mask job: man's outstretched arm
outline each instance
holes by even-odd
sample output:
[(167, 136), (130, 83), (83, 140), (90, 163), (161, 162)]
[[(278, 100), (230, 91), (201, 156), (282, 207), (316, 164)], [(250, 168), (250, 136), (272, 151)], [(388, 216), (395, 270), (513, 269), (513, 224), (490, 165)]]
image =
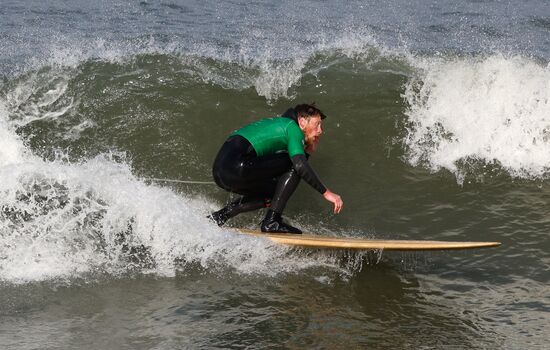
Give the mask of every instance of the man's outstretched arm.
[(324, 196), (326, 200), (334, 204), (334, 213), (339, 213), (343, 206), (343, 202), (340, 196), (332, 192), (325, 187), (317, 175), (309, 164), (305, 155), (301, 154), (297, 154), (291, 158), (292, 160), (293, 166), (302, 179)]

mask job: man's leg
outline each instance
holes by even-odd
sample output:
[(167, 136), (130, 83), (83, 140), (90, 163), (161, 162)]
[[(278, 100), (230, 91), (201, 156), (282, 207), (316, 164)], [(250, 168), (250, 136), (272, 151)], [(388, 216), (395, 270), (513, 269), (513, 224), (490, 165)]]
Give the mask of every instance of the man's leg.
[(222, 147), (214, 163), (213, 170), (214, 179), (219, 186), (231, 192), (243, 195), (242, 198), (229, 204), (225, 207), (209, 216), (216, 223), (221, 226), (230, 218), (241, 213), (267, 207), (266, 200), (273, 198), (275, 205), (275, 211), (271, 212), (271, 219), (266, 222), (274, 221), (279, 225), (271, 230), (282, 232), (295, 232), (299, 234), (299, 230), (290, 226), (285, 226), (287, 231), (283, 231), (281, 215), (288, 200), (297, 187), (300, 179), (298, 174), (293, 170), (291, 161), (287, 153), (279, 153), (261, 157), (249, 153), (252, 149), (249, 142), (240, 136), (229, 138)]
[(223, 226), (227, 220), (241, 213), (255, 210), (267, 207), (269, 204), (269, 199), (260, 198), (244, 196), (230, 203), (223, 208), (215, 212), (207, 217), (216, 222), (219, 226)]
[(294, 233), (298, 234), (302, 233), (301, 230), (282, 221), (282, 212), (283, 212), (287, 202), (295, 191), (300, 181), (300, 177), (292, 167), (291, 170), (281, 176), (278, 181), (272, 200), (271, 205), (266, 214), (265, 218), (261, 224), (261, 228), (262, 232), (277, 233)]
[[(243, 197), (229, 204), (225, 207), (213, 213), (209, 217), (221, 227), (229, 219), (241, 213), (269, 207), (265, 218), (260, 225), (263, 232), (294, 233), (301, 234), (301, 230), (286, 223), (282, 219), (282, 214), (288, 201), (296, 189), (300, 181), (300, 177), (296, 171), (292, 168), (276, 178), (265, 179), (254, 183), (249, 182), (240, 184), (234, 183), (241, 188), (231, 191), (243, 195)], [(268, 162), (264, 161), (260, 162), (263, 168)], [(278, 157), (277, 162), (282, 160)]]

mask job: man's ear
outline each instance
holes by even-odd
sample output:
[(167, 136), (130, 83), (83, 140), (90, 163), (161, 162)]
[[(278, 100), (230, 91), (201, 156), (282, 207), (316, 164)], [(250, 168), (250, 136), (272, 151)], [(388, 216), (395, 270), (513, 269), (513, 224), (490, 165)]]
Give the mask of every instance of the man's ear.
[(299, 127), (302, 129), (305, 128), (307, 122), (306, 118), (300, 117), (297, 118), (297, 119)]

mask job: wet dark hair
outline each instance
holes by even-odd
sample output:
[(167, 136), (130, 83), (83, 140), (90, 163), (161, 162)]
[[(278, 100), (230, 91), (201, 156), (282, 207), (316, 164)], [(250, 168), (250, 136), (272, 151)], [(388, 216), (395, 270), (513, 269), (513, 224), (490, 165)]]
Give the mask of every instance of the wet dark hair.
[(320, 115), (321, 119), (325, 119), (326, 115), (319, 109), (315, 106), (315, 102), (314, 102), (310, 104), (300, 104), (294, 107), (294, 111), (296, 115), (296, 119), (300, 117), (307, 118), (313, 116)]

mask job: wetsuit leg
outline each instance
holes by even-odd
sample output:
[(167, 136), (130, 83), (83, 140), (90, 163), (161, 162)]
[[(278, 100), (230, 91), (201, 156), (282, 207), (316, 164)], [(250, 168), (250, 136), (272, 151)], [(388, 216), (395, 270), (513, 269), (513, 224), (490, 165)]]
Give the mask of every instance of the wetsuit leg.
[(300, 177), (287, 153), (279, 153), (267, 156), (257, 157), (254, 148), (243, 136), (233, 136), (226, 141), (220, 150), (213, 165), (213, 175), (217, 185), (228, 191), (244, 195), (242, 199), (232, 203), (208, 216), (221, 226), (230, 218), (242, 212), (259, 209), (267, 206), (266, 199), (272, 199), (271, 207), (261, 225), (262, 232), (279, 232), (302, 233), (300, 230), (283, 222), (281, 215), (289, 199), (296, 189), (300, 181)]
[(262, 198), (242, 197), (232, 202), (223, 208), (211, 214), (209, 218), (216, 222), (220, 227), (229, 219), (241, 213), (242, 213), (259, 209), (264, 208), (269, 205), (270, 201)]
[[(211, 215), (218, 225), (221, 226), (229, 219), (241, 213), (256, 210), (270, 206), (270, 209), (279, 214), (282, 214), (287, 203), (290, 198), (295, 191), (300, 181), (300, 177), (294, 169), (291, 170), (279, 177), (272, 195), (266, 198), (250, 197), (244, 196), (230, 203), (225, 207)], [(256, 194), (262, 192), (259, 187)], [(272, 185), (270, 181), (269, 186)], [(268, 200), (272, 197), (271, 201)]]
[(288, 201), (298, 186), (300, 181), (300, 177), (294, 169), (291, 170), (279, 177), (271, 202), (263, 198), (259, 198), (243, 197), (229, 204), (218, 211), (211, 214), (210, 218), (214, 220), (220, 227), (230, 218), (244, 212), (256, 210), (270, 206), (270, 210), (267, 216), (275, 216), (270, 221), (276, 220), (278, 225), (277, 228), (278, 232), (289, 232), (300, 233), (299, 230), (287, 224), (282, 222), (281, 215)]
[(262, 232), (279, 233), (291, 233), (300, 234), (301, 230), (286, 223), (282, 219), (282, 213), (289, 199), (296, 189), (300, 181), (300, 177), (295, 169), (292, 169), (280, 177), (272, 200), (271, 207), (267, 212), (265, 217), (261, 224), (261, 228)]
[(271, 209), (277, 213), (282, 214), (287, 203), (290, 198), (295, 191), (300, 181), (300, 177), (297, 172), (293, 169), (284, 174), (279, 178), (275, 192), (272, 199), (271, 205)]
[(259, 157), (255, 156), (249, 158), (242, 164), (240, 169), (242, 178), (251, 181), (267, 179), (278, 177), (287, 172), (293, 167), (291, 159), (289, 157), (288, 153), (280, 153)]
[[(281, 176), (289, 172), (292, 167), (292, 162), (287, 153), (280, 153), (257, 158), (255, 151), (249, 142), (241, 136), (233, 136), (226, 141), (220, 150), (213, 165), (213, 176), (218, 186), (228, 191), (243, 195), (242, 198), (229, 204), (217, 212), (212, 213), (209, 217), (221, 226), (230, 218), (241, 213), (266, 207), (275, 194), (279, 185)], [(281, 191), (282, 196), (279, 202), (282, 210), (288, 199), (296, 187), (290, 191)], [(285, 179), (284, 183), (289, 182)]]

